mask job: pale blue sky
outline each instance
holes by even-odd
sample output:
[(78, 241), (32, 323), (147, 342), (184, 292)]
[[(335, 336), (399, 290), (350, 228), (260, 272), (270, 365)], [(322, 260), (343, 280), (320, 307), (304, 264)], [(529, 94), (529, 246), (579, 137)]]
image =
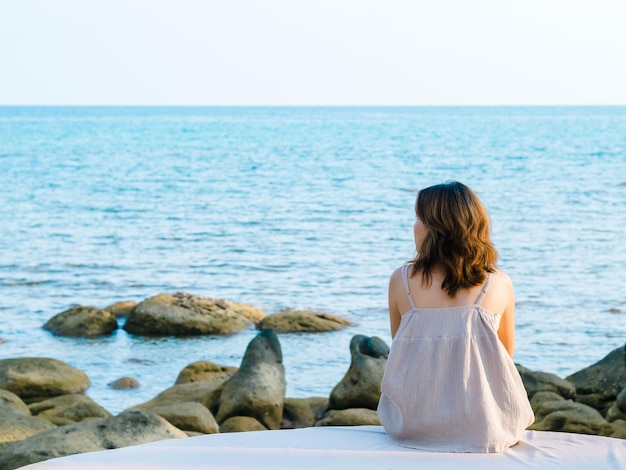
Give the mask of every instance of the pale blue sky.
[(0, 104), (209, 105), (399, 105), (534, 104), (626, 104), (626, 0), (153, 0), (0, 0)]

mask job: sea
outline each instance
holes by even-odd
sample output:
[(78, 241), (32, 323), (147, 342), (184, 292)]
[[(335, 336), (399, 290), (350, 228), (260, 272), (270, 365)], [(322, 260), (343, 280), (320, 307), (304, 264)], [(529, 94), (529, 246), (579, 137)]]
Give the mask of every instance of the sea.
[[(388, 277), (395, 268), (416, 256), (412, 232), (417, 189), (454, 179), (473, 187), (488, 209), (501, 268), (511, 276), (516, 290), (516, 363), (564, 377), (599, 360), (626, 342), (626, 107), (501, 107), (0, 107), (0, 359), (39, 356), (59, 359), (86, 372), (92, 383), (86, 394), (114, 414), (148, 400), (173, 385), (181, 369), (200, 359), (238, 367), (249, 341), (258, 333), (253, 327), (232, 336), (170, 337), (135, 337), (121, 329), (110, 336), (93, 339), (56, 337), (41, 328), (49, 318), (75, 305), (105, 307), (123, 299), (138, 302), (157, 294), (182, 292), (252, 304), (271, 314), (287, 308), (303, 308), (343, 316), (355, 325), (334, 333), (280, 334), (289, 397), (328, 396), (350, 366), (349, 342), (354, 335), (378, 336), (390, 344), (387, 298)], [(133, 390), (114, 390), (107, 384), (123, 376), (135, 377), (142, 386)]]

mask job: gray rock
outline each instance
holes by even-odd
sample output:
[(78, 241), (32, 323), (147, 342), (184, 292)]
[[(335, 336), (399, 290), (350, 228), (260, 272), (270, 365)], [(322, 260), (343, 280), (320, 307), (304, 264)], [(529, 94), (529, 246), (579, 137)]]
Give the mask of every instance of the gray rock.
[(187, 437), (184, 432), (176, 428), (160, 417), (152, 413), (134, 412), (128, 412), (117, 416), (105, 419), (86, 421), (44, 431), (29, 438), (9, 445), (0, 454), (0, 470), (12, 470), (33, 463), (53, 458), (86, 452), (90, 452), (123, 447), (166, 439)]
[(614, 350), (598, 362), (571, 375), (565, 378), (575, 386), (577, 394), (576, 400), (594, 408), (604, 415), (615, 401), (619, 393), (626, 385), (626, 371), (625, 360), (626, 358), (624, 348), (621, 347)]
[(334, 410), (330, 410), (325, 413), (322, 419), (316, 422), (314, 426), (340, 426), (381, 425), (377, 415), (376, 411), (368, 408), (349, 408), (351, 409)]
[(46, 420), (30, 416), (27, 408), (25, 412), (18, 408), (3, 401), (0, 401), (0, 444), (5, 443), (10, 443), (22, 440), (39, 433), (56, 427), (55, 425)]
[(49, 397), (84, 392), (90, 385), (90, 381), (85, 373), (59, 360), (48, 358), (14, 358), (0, 360), (0, 388), (10, 391), (17, 395), (23, 400), (34, 398)]
[(107, 384), (110, 387), (115, 390), (120, 390), (135, 389), (140, 387), (140, 383), (136, 379), (132, 377), (122, 377)]
[(214, 397), (216, 405), (212, 409), (219, 424), (230, 418), (237, 416), (248, 416), (256, 419), (269, 429), (279, 429), (283, 412), (286, 384), (281, 347), (277, 337), (273, 330), (264, 330), (255, 337), (248, 345), (239, 370), (216, 391)]
[(618, 420), (626, 420), (626, 388), (625, 388), (617, 395), (616, 400), (611, 407), (607, 410), (606, 417), (607, 421), (612, 422)]
[(111, 416), (109, 412), (95, 402), (90, 398), (81, 394), (72, 394), (55, 397), (29, 405), (30, 412), (34, 416), (45, 419), (56, 425), (65, 425), (89, 419), (100, 418), (107, 418)]
[(557, 393), (550, 391), (541, 391), (534, 394), (530, 400), (531, 407), (535, 413), (538, 409), (543, 406), (544, 403), (551, 401), (566, 401), (563, 397)]
[(95, 337), (107, 335), (118, 329), (118, 324), (114, 315), (110, 312), (106, 310), (101, 310), (94, 307), (76, 306), (58, 314), (53, 317), (45, 323), (43, 328), (59, 336), (74, 337)]
[(355, 335), (350, 342), (351, 364), (345, 376), (332, 390), (329, 399), (329, 409), (366, 408), (376, 410), (381, 392), (380, 388), (389, 351), (387, 344), (381, 339), (377, 337), (368, 337), (361, 335)]
[(244, 432), (253, 431), (261, 431), (268, 430), (259, 421), (254, 418), (246, 416), (236, 416), (228, 419), (221, 424), (219, 429), (220, 433)]
[(220, 335), (230, 335), (249, 327), (253, 323), (244, 313), (249, 314), (252, 307), (248, 308), (240, 307), (231, 302), (192, 295), (184, 293), (178, 293), (174, 295), (166, 294), (159, 294), (138, 304), (129, 316), (124, 326), (125, 330), (132, 334), (142, 335), (169, 336)]
[(536, 409), (535, 416), (535, 422), (528, 429), (540, 431), (559, 431), (586, 434), (609, 436), (614, 432), (613, 426), (605, 420), (599, 412), (587, 405), (569, 400), (551, 401), (545, 402)]
[(324, 397), (312, 397), (308, 398), (286, 398), (284, 404), (283, 415), (280, 427), (282, 429), (290, 429), (310, 427), (314, 426), (316, 421), (320, 420), (328, 406), (328, 398)]
[(516, 367), (521, 377), (529, 398), (532, 398), (537, 392), (553, 392), (567, 399), (573, 399), (576, 395), (576, 391), (573, 384), (561, 378), (554, 374), (540, 371), (533, 371), (516, 363)]
[(351, 322), (338, 316), (306, 310), (283, 310), (276, 314), (270, 315), (259, 322), (258, 329), (272, 329), (278, 333), (306, 332), (308, 333), (334, 331), (353, 325)]
[(196, 361), (186, 366), (179, 374), (176, 381), (176, 384), (204, 381), (209, 381), (217, 379), (221, 380), (225, 380), (229, 378), (237, 371), (237, 367), (227, 366), (221, 366), (210, 361)]
[(204, 434), (211, 434), (219, 432), (219, 427), (213, 416), (207, 408), (199, 403), (195, 402), (184, 402), (184, 403), (161, 406), (152, 408), (150, 411), (160, 416), (176, 427), (188, 433), (193, 432)]

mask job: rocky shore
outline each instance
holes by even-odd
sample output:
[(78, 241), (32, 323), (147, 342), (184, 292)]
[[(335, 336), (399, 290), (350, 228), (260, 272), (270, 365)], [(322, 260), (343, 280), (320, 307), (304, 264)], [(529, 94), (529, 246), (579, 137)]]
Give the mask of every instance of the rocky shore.
[[(91, 307), (75, 307), (52, 318), (44, 327), (54, 333), (66, 336), (99, 336), (108, 334), (117, 327), (116, 317), (127, 316), (125, 329), (134, 333), (156, 335), (233, 334), (243, 326), (254, 324), (261, 330), (249, 344), (238, 368), (200, 360), (192, 363), (180, 371), (176, 383), (153, 398), (114, 416), (87, 396), (90, 380), (84, 372), (53, 358), (16, 358), (0, 360), (0, 470), (11, 470), (34, 462), (77, 453), (116, 448), (164, 439), (181, 438), (203, 434), (323, 426), (379, 424), (375, 411), (380, 397), (380, 384), (389, 351), (388, 345), (380, 338), (355, 335), (350, 342), (351, 366), (327, 397), (291, 398), (285, 396), (286, 385), (281, 346), (277, 331), (328, 331), (349, 325), (344, 319), (314, 312), (286, 311), (272, 316), (251, 306), (184, 294), (161, 294), (138, 304), (121, 303), (101, 310)], [(518, 366), (537, 420), (529, 429), (570, 432), (626, 438), (626, 348), (618, 348), (596, 363), (565, 378)], [(110, 385), (122, 389), (137, 386), (133, 377), (125, 377)]]

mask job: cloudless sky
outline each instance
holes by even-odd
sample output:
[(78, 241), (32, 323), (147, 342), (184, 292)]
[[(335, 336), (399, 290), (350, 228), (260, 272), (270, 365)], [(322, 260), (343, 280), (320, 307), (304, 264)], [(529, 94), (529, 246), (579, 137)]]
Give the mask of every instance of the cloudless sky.
[(151, 0), (0, 0), (0, 105), (27, 104), (180, 105), (371, 105), (626, 104), (626, 0)]

